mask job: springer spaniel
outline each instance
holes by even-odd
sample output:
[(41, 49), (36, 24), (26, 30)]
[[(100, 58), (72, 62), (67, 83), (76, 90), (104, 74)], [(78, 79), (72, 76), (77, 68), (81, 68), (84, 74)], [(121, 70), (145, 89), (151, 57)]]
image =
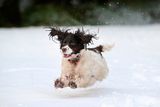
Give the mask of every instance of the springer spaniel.
[(108, 51), (113, 47), (110, 45), (100, 45), (94, 48), (87, 48), (87, 45), (92, 42), (92, 39), (97, 37), (95, 36), (97, 35), (85, 34), (85, 33), (82, 29), (82, 31), (78, 29), (78, 30), (73, 33), (69, 32), (69, 30), (62, 30), (58, 28), (51, 27), (50, 29), (49, 38), (50, 36), (53, 40), (56, 36), (58, 38), (56, 38), (60, 43), (60, 48), (63, 54), (62, 61), (62, 70), (60, 78), (57, 79), (54, 84), (56, 88), (60, 88), (69, 87), (73, 88), (86, 87), (93, 85), (96, 81), (100, 81), (104, 79), (108, 73), (108, 69), (107, 64), (103, 56), (102, 57), (102, 52), (107, 51)]

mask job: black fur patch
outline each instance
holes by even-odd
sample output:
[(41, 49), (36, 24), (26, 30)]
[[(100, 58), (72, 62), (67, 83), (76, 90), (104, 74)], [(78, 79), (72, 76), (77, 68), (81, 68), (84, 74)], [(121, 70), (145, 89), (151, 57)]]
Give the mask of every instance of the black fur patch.
[(77, 38), (79, 41), (80, 42), (85, 45), (86, 45), (92, 42), (92, 39), (95, 38), (96, 40), (96, 35), (94, 34), (86, 34), (84, 30), (77, 29), (74, 33), (68, 31), (71, 29), (63, 30), (65, 29), (63, 29), (52, 27), (50, 27), (50, 31), (49, 36), (50, 38), (54, 39), (54, 37), (57, 37), (57, 40), (61, 42), (67, 37), (68, 37), (68, 36)]
[(60, 49), (63, 49), (61, 48), (67, 45), (72, 49), (74, 54), (79, 53), (82, 49), (87, 48), (86, 46), (91, 43), (92, 43), (92, 40), (93, 38), (96, 39), (96, 35), (94, 34), (86, 34), (84, 30), (77, 29), (75, 32), (69, 32), (70, 29), (65, 30), (63, 29), (52, 27), (50, 27), (50, 30), (49, 37), (53, 39), (52, 40), (56, 39), (57, 40), (60, 42)]
[(88, 48), (88, 50), (90, 50), (100, 54), (102, 57), (103, 47), (104, 46), (100, 45), (94, 48)]

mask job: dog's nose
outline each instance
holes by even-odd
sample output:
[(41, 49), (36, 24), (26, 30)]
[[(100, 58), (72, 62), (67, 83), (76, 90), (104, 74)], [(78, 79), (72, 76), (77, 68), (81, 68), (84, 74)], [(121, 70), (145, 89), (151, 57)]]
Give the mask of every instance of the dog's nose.
[(66, 52), (68, 50), (66, 48), (62, 48), (62, 52)]

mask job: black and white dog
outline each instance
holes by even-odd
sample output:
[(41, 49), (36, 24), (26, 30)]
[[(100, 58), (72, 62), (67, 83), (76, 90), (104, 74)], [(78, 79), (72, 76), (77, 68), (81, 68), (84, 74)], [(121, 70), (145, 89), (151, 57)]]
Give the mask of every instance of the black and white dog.
[(82, 29), (82, 31), (78, 29), (78, 30), (73, 33), (68, 30), (60, 30), (62, 29), (52, 27), (50, 31), (49, 35), (53, 40), (56, 36), (56, 38), (60, 43), (60, 48), (63, 54), (62, 63), (62, 72), (60, 78), (57, 79), (54, 84), (56, 88), (60, 88), (69, 87), (73, 88), (86, 87), (94, 84), (97, 80), (100, 81), (104, 79), (108, 73), (108, 69), (107, 64), (105, 60), (102, 55), (102, 52), (107, 51), (108, 51), (113, 47), (110, 45), (100, 45), (94, 48), (87, 48), (86, 46), (90, 43), (91, 43), (93, 38), (96, 38), (96, 35), (86, 34), (85, 33)]

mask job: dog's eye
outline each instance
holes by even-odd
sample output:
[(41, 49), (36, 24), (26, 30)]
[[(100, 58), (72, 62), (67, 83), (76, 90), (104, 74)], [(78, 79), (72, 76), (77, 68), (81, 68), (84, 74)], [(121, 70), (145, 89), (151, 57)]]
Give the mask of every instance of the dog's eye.
[(66, 45), (68, 43), (65, 41), (64, 40), (63, 45)]

